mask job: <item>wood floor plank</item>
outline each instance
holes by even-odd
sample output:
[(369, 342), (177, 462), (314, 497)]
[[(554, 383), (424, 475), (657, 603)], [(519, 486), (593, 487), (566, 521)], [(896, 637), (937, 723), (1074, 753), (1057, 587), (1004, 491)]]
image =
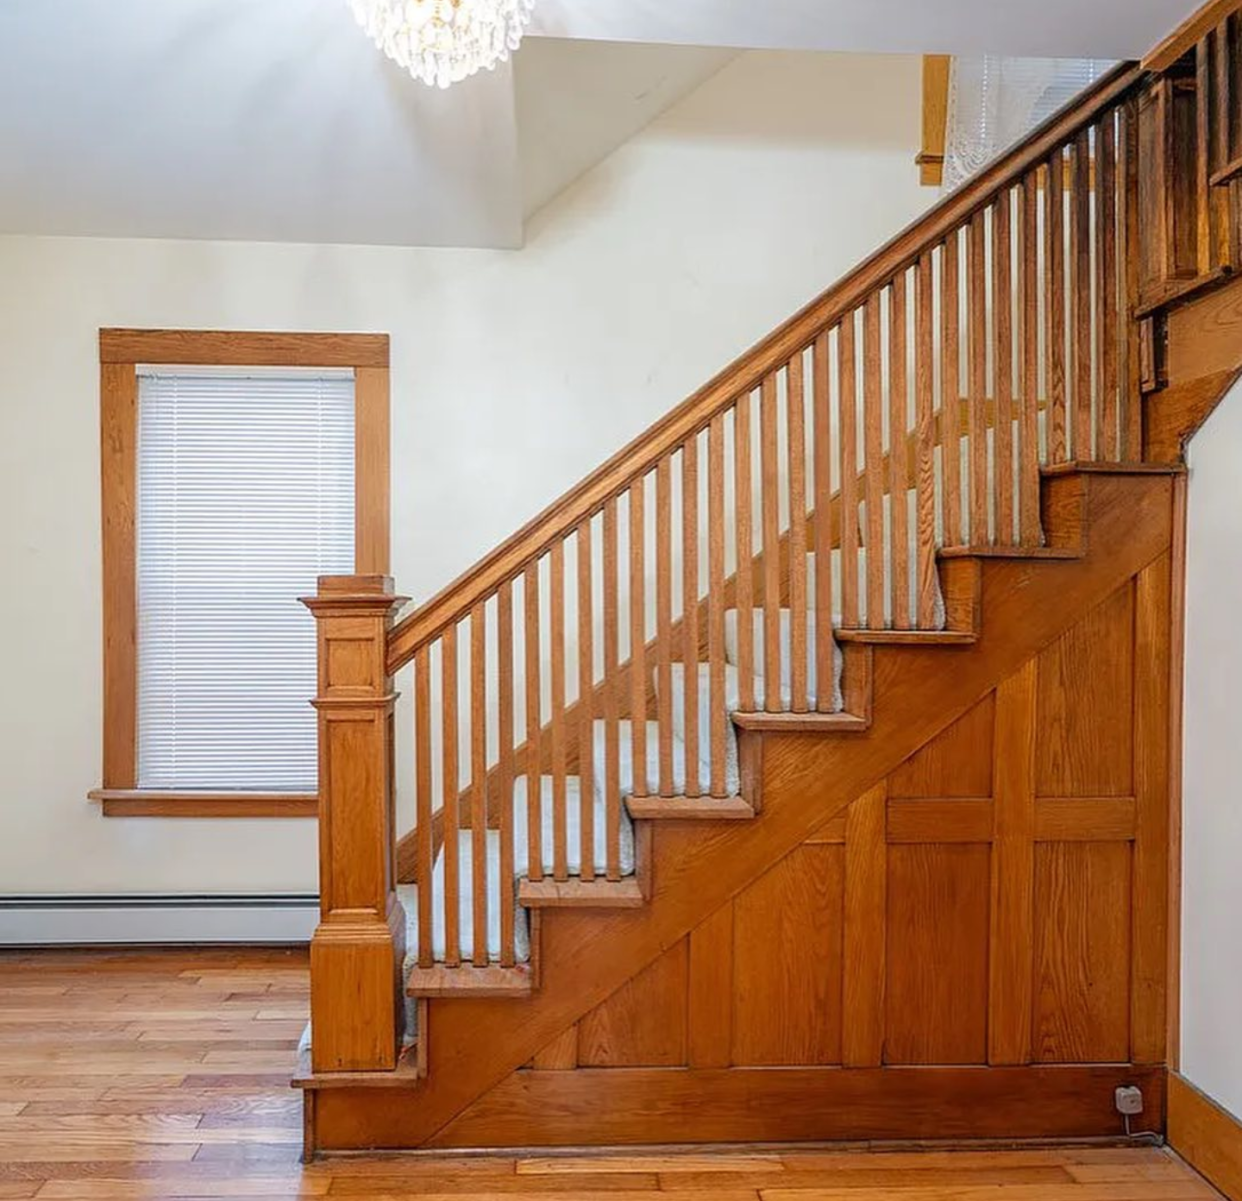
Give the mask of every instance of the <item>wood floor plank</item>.
[(425, 1175), (413, 1181), (403, 1176), (358, 1177), (333, 1180), (329, 1195), (355, 1198), (423, 1196), (429, 1194), (449, 1194), (521, 1197), (533, 1195), (556, 1196), (564, 1201), (587, 1195), (628, 1196), (639, 1195), (650, 1198), (658, 1195), (660, 1186), (657, 1176), (647, 1173), (617, 1173), (600, 1169), (608, 1164), (597, 1160), (595, 1173), (576, 1175), (545, 1175), (536, 1179), (510, 1174), (489, 1175), (481, 1173)]
[(43, 1184), (37, 1195), (40, 1201), (87, 1201), (91, 1199), (122, 1201), (127, 1199), (178, 1198), (217, 1198), (276, 1197), (284, 1198), (319, 1197), (327, 1194), (332, 1182), (328, 1176), (285, 1175), (260, 1178), (202, 1180), (197, 1178), (168, 1177), (160, 1179), (157, 1184), (144, 1180), (127, 1180), (103, 1177), (89, 1180), (53, 1180)]
[(784, 1171), (784, 1166), (780, 1154), (748, 1156), (721, 1153), (717, 1154), (633, 1155), (610, 1155), (604, 1160), (597, 1156), (573, 1156), (519, 1159), (516, 1165), (517, 1175), (545, 1176), (549, 1175), (595, 1173), (601, 1171), (601, 1163), (606, 1163), (609, 1172), (656, 1173), (693, 1173), (755, 1171)]
[(1004, 1186), (1006, 1197), (1011, 1186), (1021, 1184), (1041, 1184), (1065, 1187), (1075, 1183), (1068, 1171), (1060, 1165), (1010, 1167), (1002, 1160), (997, 1166), (972, 1168), (889, 1168), (885, 1167), (861, 1168), (844, 1172), (837, 1170), (795, 1172), (791, 1170), (661, 1174), (659, 1180), (661, 1191), (671, 1192), (744, 1187), (754, 1188), (766, 1195), (771, 1189), (804, 1190), (840, 1188), (884, 1188), (899, 1196), (908, 1188), (929, 1188), (943, 1190), (946, 1198), (959, 1188), (984, 1185)]
[(350, 1197), (408, 1201), (498, 1201), (515, 1197), (553, 1201), (653, 1201), (662, 1195), (733, 1201), (1204, 1201), (1216, 1195), (1190, 1168), (1164, 1150), (1136, 1146), (943, 1150), (764, 1150), (638, 1151), (610, 1155), (357, 1157), (300, 1164), (300, 1096), (288, 1088), (294, 1042), (308, 1014), (305, 955), (234, 949), (224, 951), (0, 953), (0, 1201), (107, 1201)]
[(993, 1184), (945, 1188), (934, 1186), (914, 1186), (894, 1190), (887, 1186), (854, 1188), (849, 1186), (806, 1189), (770, 1188), (762, 1191), (762, 1201), (891, 1201), (895, 1197), (905, 1201), (1008, 1201), (1158, 1201), (1219, 1201), (1218, 1194), (1203, 1182), (1192, 1180), (1183, 1182), (1174, 1182), (1064, 1185), (1060, 1184), (1018, 1184), (999, 1187)]

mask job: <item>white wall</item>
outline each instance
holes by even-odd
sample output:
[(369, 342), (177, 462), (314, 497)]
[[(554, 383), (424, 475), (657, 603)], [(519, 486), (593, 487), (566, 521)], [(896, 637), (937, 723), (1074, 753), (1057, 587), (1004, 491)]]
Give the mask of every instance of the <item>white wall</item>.
[(6, 683), (0, 694), (0, 892), (277, 891), (315, 888), (314, 823), (102, 819), (84, 795), (98, 783), (101, 725), (97, 331), (100, 326), (377, 330), (392, 334), (394, 573), (402, 591), (425, 598), (913, 217), (934, 195), (916, 186), (920, 99), (918, 59), (745, 53), (580, 180), (532, 220), (525, 249), (512, 252), (125, 240), (0, 238), (0, 560), (6, 569), (0, 601)]
[(1236, 386), (1190, 444), (1186, 615), (1182, 942), (1182, 1070), (1189, 1079), (1237, 1116), (1242, 1114), (1242, 930), (1242, 706), (1238, 702), (1242, 677), (1242, 436), (1242, 385)]

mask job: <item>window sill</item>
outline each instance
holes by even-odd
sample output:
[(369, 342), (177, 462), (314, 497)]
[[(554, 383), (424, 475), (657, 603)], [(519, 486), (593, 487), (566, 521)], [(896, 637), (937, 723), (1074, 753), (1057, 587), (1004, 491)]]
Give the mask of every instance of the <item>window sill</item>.
[(101, 802), (103, 817), (237, 818), (313, 818), (317, 816), (318, 799), (316, 794), (276, 792), (143, 790), (139, 789), (99, 789), (88, 792), (88, 799)]

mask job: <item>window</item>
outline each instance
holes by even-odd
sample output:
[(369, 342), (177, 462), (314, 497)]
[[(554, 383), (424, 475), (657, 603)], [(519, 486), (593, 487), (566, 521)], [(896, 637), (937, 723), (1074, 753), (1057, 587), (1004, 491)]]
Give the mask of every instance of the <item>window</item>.
[(354, 560), (354, 406), (352, 373), (245, 375), (144, 373), (139, 369), (136, 552), (138, 754), (138, 788), (251, 788), (307, 792), (316, 790), (316, 721), (307, 700), (316, 690), (316, 645), (313, 619), (296, 598), (314, 593), (319, 574), (351, 574)]
[(315, 694), (315, 626), (297, 597), (314, 593), (318, 574), (387, 574), (388, 400), (386, 337), (371, 335), (244, 335), (101, 330), (105, 607), (104, 682), (104, 786), (92, 793), (108, 814), (313, 815), (317, 772), (315, 717), (308, 700)]
[(1108, 60), (945, 56), (923, 55), (922, 151), (916, 157), (922, 184), (952, 190), (1079, 95), (1114, 64)]

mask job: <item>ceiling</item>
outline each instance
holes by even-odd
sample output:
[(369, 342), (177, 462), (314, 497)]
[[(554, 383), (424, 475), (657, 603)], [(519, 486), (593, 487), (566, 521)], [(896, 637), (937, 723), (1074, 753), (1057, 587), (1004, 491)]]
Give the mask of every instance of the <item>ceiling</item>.
[(368, 44), (340, 0), (0, 0), (0, 232), (501, 247), (520, 245), (524, 218), (746, 48), (983, 53), (1114, 58), (1138, 56), (1194, 7), (1195, 0), (706, 0), (537, 0), (532, 36), (511, 63), (441, 92), (412, 81)]
[(651, 42), (743, 48), (904, 53), (996, 54), (1039, 57), (1139, 58), (1200, 4), (1200, 0), (673, 0), (537, 0), (531, 28), (535, 34), (568, 38)]

